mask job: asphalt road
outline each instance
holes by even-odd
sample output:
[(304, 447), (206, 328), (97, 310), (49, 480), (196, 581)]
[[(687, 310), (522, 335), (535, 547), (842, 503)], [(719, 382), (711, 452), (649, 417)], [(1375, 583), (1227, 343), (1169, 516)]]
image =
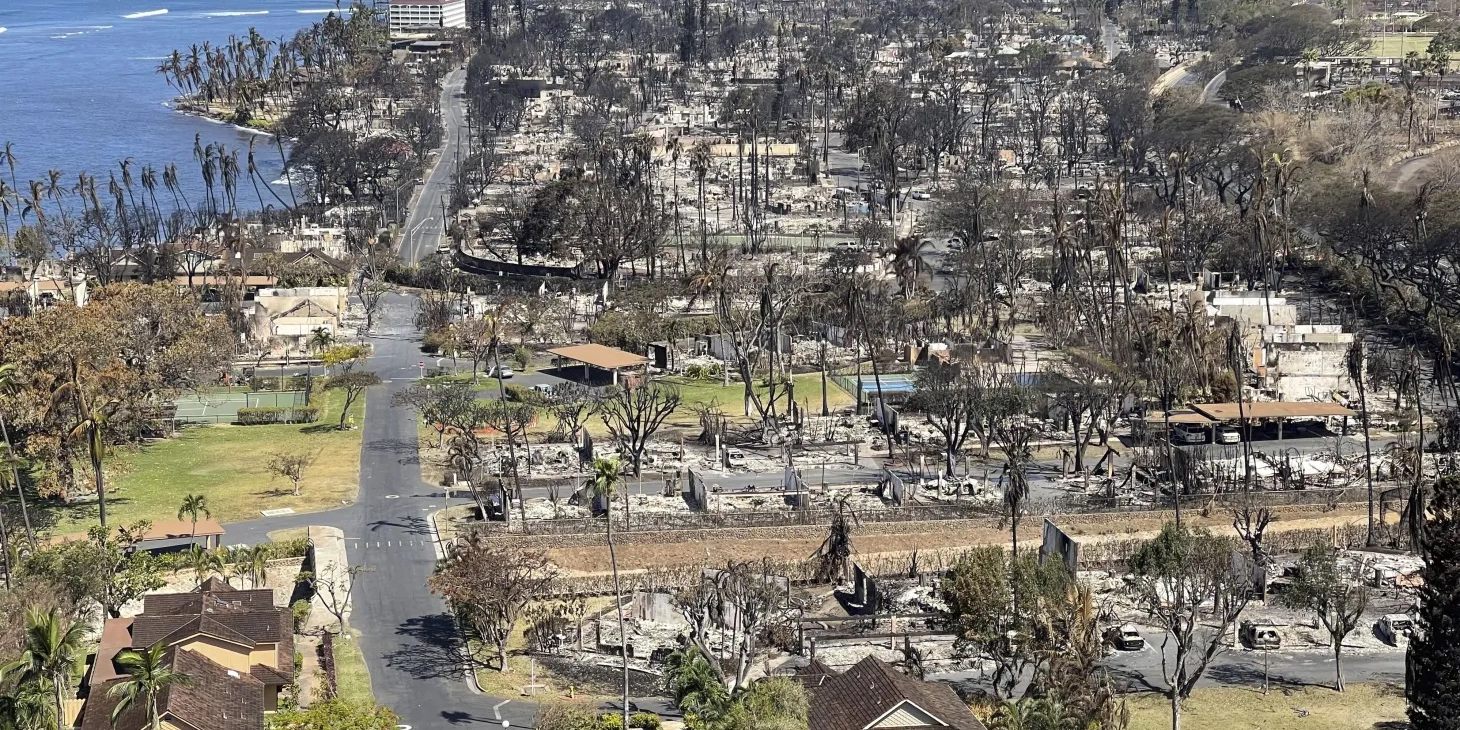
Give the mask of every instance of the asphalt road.
[[(1220, 648), (1198, 683), (1198, 687), (1238, 686), (1260, 690), (1265, 676), (1271, 687), (1332, 686), (1335, 676), (1333, 657), (1329, 649), (1322, 647), (1306, 647), (1300, 650), (1282, 649), (1263, 652), (1228, 645)], [(1168, 687), (1163, 672), (1163, 652), (1169, 666), (1174, 666), (1175, 651), (1163, 644), (1164, 634), (1142, 630), (1148, 646), (1138, 651), (1118, 651), (1107, 656), (1103, 663), (1110, 671), (1112, 682), (1124, 692), (1162, 692)], [(1377, 682), (1403, 685), (1405, 681), (1405, 653), (1402, 649), (1387, 648), (1383, 649), (1347, 649), (1342, 657), (1345, 682)], [(932, 675), (928, 678), (990, 689), (987, 673), (975, 670)]]
[(416, 730), (500, 726), (505, 719), (514, 727), (532, 727), (536, 704), (519, 698), (496, 698), (475, 693), (467, 684), (460, 657), (458, 633), (446, 605), (425, 588), (437, 560), (435, 536), (428, 517), (448, 504), (441, 492), (421, 480), (415, 411), (391, 406), (392, 396), (418, 379), (419, 339), (412, 322), (414, 303), (409, 296), (392, 294), (386, 297), (377, 329), (370, 339), (375, 349), (368, 366), (386, 382), (367, 391), (358, 500), (351, 506), (326, 512), (263, 519), (227, 525), (228, 544), (251, 544), (266, 540), (267, 531), (309, 525), (331, 525), (344, 530), (350, 564), (365, 566), (352, 594), (351, 626), (362, 634), (360, 640), (377, 700), (396, 711), (402, 723)]
[(1104, 51), (1104, 59), (1106, 63), (1113, 63), (1122, 51), (1121, 45), (1122, 41), (1122, 33), (1119, 25), (1107, 18), (1102, 21), (1101, 36), (1101, 41)]
[(465, 134), (466, 102), (456, 95), (464, 89), (465, 71), (458, 69), (445, 76), (440, 102), (443, 116), (443, 144), (417, 192), (403, 227), (399, 255), (406, 263), (415, 263), (437, 250), (443, 241), (445, 226), (441, 203), (449, 194), (451, 179), (455, 164), (463, 152), (460, 144)]

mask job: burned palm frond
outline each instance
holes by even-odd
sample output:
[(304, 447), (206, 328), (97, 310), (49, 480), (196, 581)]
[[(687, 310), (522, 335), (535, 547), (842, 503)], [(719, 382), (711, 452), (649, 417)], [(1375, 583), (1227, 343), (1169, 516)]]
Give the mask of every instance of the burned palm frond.
[(816, 581), (824, 583), (839, 580), (844, 577), (850, 564), (853, 551), (852, 538), (853, 529), (860, 526), (860, 522), (854, 510), (848, 506), (848, 495), (843, 495), (836, 500), (834, 513), (829, 528), (827, 536), (812, 557), (818, 561), (815, 574)]

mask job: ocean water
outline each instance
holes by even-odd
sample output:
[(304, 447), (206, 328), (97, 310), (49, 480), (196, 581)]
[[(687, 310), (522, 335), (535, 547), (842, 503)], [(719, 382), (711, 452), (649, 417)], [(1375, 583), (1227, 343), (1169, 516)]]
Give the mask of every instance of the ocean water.
[[(132, 157), (134, 177), (146, 163), (161, 171), (166, 162), (176, 163), (185, 192), (193, 202), (202, 197), (204, 188), (193, 152), (195, 134), (201, 134), (204, 146), (214, 141), (239, 150), (243, 165), (250, 137), (258, 137), (256, 158), (267, 180), (278, 180), (282, 168), (271, 138), (173, 111), (168, 104), (176, 93), (155, 69), (170, 51), (209, 41), (219, 45), (231, 35), (246, 35), (251, 26), (272, 41), (289, 36), (335, 9), (333, 0), (0, 0), (0, 143), (11, 142), (18, 161), (14, 172), (24, 190), (29, 179), (46, 180), (47, 170), (59, 169), (68, 188), (82, 170), (97, 176), (99, 194), (104, 196), (108, 172), (119, 172), (118, 161)], [(239, 203), (258, 208), (252, 185), (239, 179)], [(0, 164), (0, 173), (9, 185), (10, 171)], [(159, 202), (172, 195), (159, 189)]]

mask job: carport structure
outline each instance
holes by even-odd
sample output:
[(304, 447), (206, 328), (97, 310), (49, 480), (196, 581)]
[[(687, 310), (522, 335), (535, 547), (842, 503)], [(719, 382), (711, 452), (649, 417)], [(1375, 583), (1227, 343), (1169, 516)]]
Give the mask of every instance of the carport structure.
[(1190, 404), (1191, 411), (1214, 423), (1233, 423), (1267, 421), (1276, 422), (1278, 440), (1282, 439), (1283, 425), (1286, 420), (1332, 417), (1344, 417), (1346, 426), (1347, 418), (1358, 415), (1355, 411), (1334, 402), (1280, 401), (1245, 401), (1240, 403), (1232, 402)]
[(593, 385), (592, 369), (609, 372), (612, 384), (618, 385), (620, 372), (633, 373), (642, 372), (649, 362), (649, 357), (598, 344), (582, 344), (549, 349), (548, 353), (554, 355), (557, 361), (556, 365), (560, 373), (565, 361), (582, 364), (584, 384)]

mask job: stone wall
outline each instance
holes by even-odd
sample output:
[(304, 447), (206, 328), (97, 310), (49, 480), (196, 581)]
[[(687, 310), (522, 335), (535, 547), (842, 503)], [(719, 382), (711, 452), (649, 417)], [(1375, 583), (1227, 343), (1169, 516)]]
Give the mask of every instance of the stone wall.
[[(349, 592), (349, 566), (345, 548), (343, 531), (338, 528), (323, 526), (309, 526), (307, 530), (310, 547), (303, 566), (319, 578), (321, 582), (334, 587), (332, 591), (322, 586), (311, 599), (311, 609), (305, 624), (306, 632), (333, 626), (337, 622), (331, 610), (333, 602), (344, 601)], [(348, 616), (349, 610), (347, 606), (343, 612)]]
[[(791, 540), (824, 538), (827, 531), (826, 523), (784, 526), (641, 530), (625, 531), (614, 529), (615, 545), (640, 545), (734, 541), (765, 539)], [(864, 521), (856, 528), (857, 535), (900, 535), (978, 529), (1007, 530), (1000, 517), (991, 517), (967, 519), (940, 519), (874, 522)], [(489, 539), (506, 540), (529, 549), (546, 549), (606, 546), (604, 532), (564, 534), (524, 534), (505, 531), (496, 526), (487, 526)], [(1352, 504), (1364, 501), (1364, 488), (1357, 487), (1344, 490), (1286, 490), (1259, 493), (1258, 503), (1274, 506)], [(1047, 515), (1057, 521), (1077, 521), (1086, 530), (1142, 519), (1161, 519), (1171, 515), (1171, 510), (1115, 509), (1104, 511)], [(1193, 495), (1182, 500), (1183, 509), (1200, 510), (1215, 504), (1218, 509), (1225, 509), (1214, 495)], [(1023, 524), (1036, 524), (1046, 516), (1030, 514), (1023, 518)], [(471, 527), (482, 529), (480, 523)]]

